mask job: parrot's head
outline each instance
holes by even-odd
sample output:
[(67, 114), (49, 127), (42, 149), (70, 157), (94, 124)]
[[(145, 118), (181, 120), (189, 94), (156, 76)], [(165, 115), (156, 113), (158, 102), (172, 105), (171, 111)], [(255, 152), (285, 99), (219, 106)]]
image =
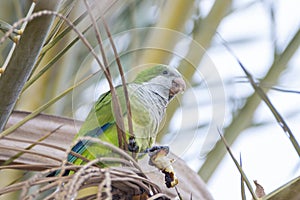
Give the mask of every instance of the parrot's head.
[(142, 84), (152, 91), (154, 93), (160, 96), (168, 101), (168, 102), (174, 98), (176, 94), (180, 93), (184, 91), (186, 87), (185, 82), (182, 77), (182, 76), (176, 69), (166, 65), (155, 65), (157, 66), (150, 67), (139, 73), (134, 81), (136, 83)]

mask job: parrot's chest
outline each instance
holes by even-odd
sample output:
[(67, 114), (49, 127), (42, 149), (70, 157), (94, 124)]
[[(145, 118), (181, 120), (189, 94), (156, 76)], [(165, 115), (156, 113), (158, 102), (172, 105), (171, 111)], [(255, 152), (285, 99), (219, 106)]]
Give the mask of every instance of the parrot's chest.
[[(161, 121), (161, 117), (152, 109), (147, 106), (140, 105), (138, 106), (132, 106), (132, 111), (131, 109), (132, 115), (132, 119), (133, 129), (135, 136), (136, 139), (141, 140), (145, 140), (148, 144), (151, 143), (151, 145), (154, 141)], [(127, 117), (126, 115), (124, 119), (126, 128), (128, 131), (127, 122)]]
[[(150, 95), (144, 93), (139, 95), (138, 91), (135, 91), (135, 95), (132, 95), (130, 99), (131, 104), (131, 108), (133, 128), (135, 138), (142, 150), (143, 149), (148, 148), (153, 145), (162, 119), (165, 113), (165, 105), (161, 102)], [(126, 129), (127, 127), (127, 114), (124, 118)], [(140, 98), (140, 95), (147, 96), (149, 98)]]

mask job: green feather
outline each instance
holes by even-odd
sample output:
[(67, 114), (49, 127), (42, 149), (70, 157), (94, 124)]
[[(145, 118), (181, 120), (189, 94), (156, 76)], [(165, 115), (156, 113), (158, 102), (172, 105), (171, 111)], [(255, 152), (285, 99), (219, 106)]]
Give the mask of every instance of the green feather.
[(166, 65), (156, 65), (158, 66), (151, 67), (147, 69), (146, 69), (138, 74), (133, 82), (137, 83), (141, 83), (146, 82), (156, 77), (161, 74), (162, 75), (167, 72), (168, 68)]

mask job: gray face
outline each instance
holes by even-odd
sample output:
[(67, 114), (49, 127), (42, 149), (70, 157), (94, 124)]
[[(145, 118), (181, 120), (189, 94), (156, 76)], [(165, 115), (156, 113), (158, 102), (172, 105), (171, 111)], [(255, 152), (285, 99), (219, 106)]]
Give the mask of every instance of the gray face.
[(177, 94), (182, 92), (184, 91), (186, 87), (185, 82), (182, 77), (180, 73), (174, 68), (164, 66), (161, 71), (157, 76), (153, 78), (147, 83), (151, 88), (151, 90), (155, 92), (161, 96), (169, 101), (173, 99)]

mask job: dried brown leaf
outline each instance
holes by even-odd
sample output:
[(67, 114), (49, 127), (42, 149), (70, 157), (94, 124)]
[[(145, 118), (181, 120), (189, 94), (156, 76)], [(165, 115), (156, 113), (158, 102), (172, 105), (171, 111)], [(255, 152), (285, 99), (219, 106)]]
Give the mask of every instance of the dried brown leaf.
[(264, 188), (259, 184), (258, 184), (257, 180), (254, 180), (254, 183), (256, 187), (255, 192), (256, 196), (259, 198), (261, 198), (265, 196)]
[[(52, 131), (56, 129), (50, 136), (39, 142), (27, 151), (54, 156), (57, 160), (47, 158), (39, 155), (27, 153), (23, 154), (7, 166), (1, 166), (0, 169), (8, 169), (41, 170), (47, 170), (42, 172), (40, 176), (33, 177), (30, 182), (30, 187), (36, 184), (44, 184), (50, 180), (58, 184), (57, 181), (64, 182), (70, 182), (70, 177), (50, 177), (46, 182), (45, 176), (56, 169), (60, 167), (61, 163), (66, 157), (65, 150), (70, 148), (72, 141), (80, 126), (81, 122), (60, 117), (40, 114), (16, 130), (6, 138), (0, 139), (0, 148), (5, 145), (16, 149), (14, 150), (0, 151), (0, 163), (10, 158), (16, 154), (18, 149), (23, 149), (27, 147)], [(144, 188), (145, 192), (155, 189), (156, 193), (173, 198), (177, 196), (176, 191), (172, 189), (168, 189), (164, 183), (164, 177), (158, 170), (153, 167), (148, 165), (148, 157), (143, 157), (138, 164), (141, 169), (148, 178), (140, 176), (140, 169), (132, 165), (127, 168), (114, 168), (110, 173), (110, 177), (119, 189), (123, 187), (122, 191), (127, 191), (130, 187), (132, 194), (136, 192), (136, 188)], [(192, 193), (193, 199), (213, 200), (207, 189), (205, 184), (198, 175), (187, 166), (184, 161), (170, 153), (170, 159), (174, 159), (173, 167), (179, 180), (178, 189), (183, 199), (189, 199)], [(100, 185), (101, 181), (101, 170), (91, 166), (87, 169), (94, 171), (89, 175), (93, 175), (90, 179), (86, 179), (85, 185), (106, 188), (105, 184)], [(10, 118), (7, 127), (11, 126), (25, 117), (30, 113), (15, 111)], [(0, 193), (4, 191), (20, 190), (24, 186), (25, 182), (19, 184), (0, 189)], [(79, 166), (65, 166), (65, 168), (79, 171)], [(48, 189), (51, 185), (47, 184), (41, 188), (41, 192)], [(146, 189), (145, 185), (154, 184), (150, 188)], [(97, 188), (93, 197), (97, 198)], [(81, 199), (88, 199), (87, 196)], [(116, 190), (112, 192), (118, 193)]]

